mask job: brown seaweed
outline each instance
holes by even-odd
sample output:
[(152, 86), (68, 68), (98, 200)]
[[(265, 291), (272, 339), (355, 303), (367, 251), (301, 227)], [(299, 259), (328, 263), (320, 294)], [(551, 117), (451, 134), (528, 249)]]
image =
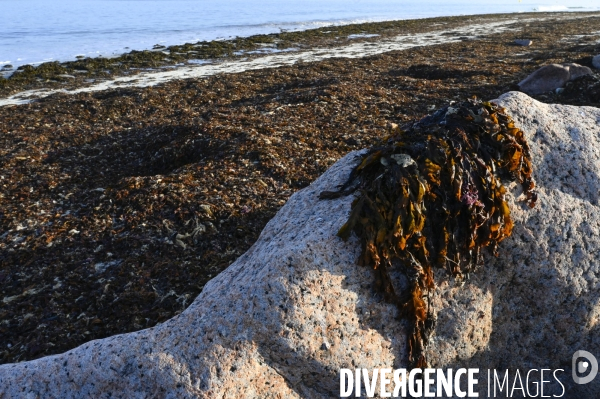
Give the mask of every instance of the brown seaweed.
[[(347, 222), (339, 230), (338, 235), (345, 241), (353, 231), (361, 240), (362, 252), (357, 263), (373, 266), (376, 276), (376, 286), (389, 301), (397, 305), (401, 316), (412, 324), (412, 332), (408, 340), (410, 367), (427, 367), (425, 349), (434, 326), (434, 319), (430, 305), (426, 301), (435, 287), (434, 268), (443, 268), (456, 279), (465, 279), (482, 264), (482, 248), (489, 247), (496, 256), (498, 244), (511, 234), (513, 226), (505, 196), (506, 190), (500, 179), (518, 181), (523, 187), (527, 204), (532, 208), (536, 201), (529, 148), (523, 133), (501, 107), (489, 102), (481, 102), (473, 99), (456, 106), (449, 106), (420, 121), (394, 131), (367, 152), (338, 191), (321, 193), (321, 199), (335, 198), (358, 191)], [(391, 277), (398, 271), (409, 281), (409, 288), (404, 292), (395, 288), (401, 284)]]
[[(181, 312), (200, 292), (207, 281), (229, 265), (253, 244), (267, 222), (294, 192), (308, 185), (345, 153), (363, 148), (389, 132), (389, 127), (419, 119), (451, 99), (462, 99), (473, 93), (482, 98), (496, 98), (543, 63), (560, 62), (573, 55), (574, 40), (557, 41), (555, 37), (572, 38), (580, 43), (589, 43), (591, 30), (600, 30), (600, 21), (588, 17), (583, 28), (581, 22), (565, 19), (532, 22), (527, 30), (535, 43), (535, 61), (511, 45), (515, 32), (507, 31), (490, 38), (470, 39), (438, 46), (425, 46), (358, 59), (332, 58), (325, 61), (169, 82), (148, 88), (120, 88), (94, 93), (60, 94), (25, 105), (0, 107), (0, 186), (0, 279), (3, 303), (0, 309), (0, 364), (62, 353), (88, 341), (153, 326)], [(57, 85), (66, 89), (77, 86), (86, 75), (78, 73)], [(566, 95), (537, 96), (546, 102), (573, 103)], [(432, 24), (417, 19), (411, 33), (432, 30)], [(591, 61), (592, 47), (575, 53)], [(98, 275), (94, 267), (98, 265), (112, 265)], [(210, 215), (198, 206), (210, 205)], [(198, 234), (199, 223), (207, 230)], [(37, 81), (46, 88), (54, 84)], [(323, 40), (310, 43), (326, 46)]]

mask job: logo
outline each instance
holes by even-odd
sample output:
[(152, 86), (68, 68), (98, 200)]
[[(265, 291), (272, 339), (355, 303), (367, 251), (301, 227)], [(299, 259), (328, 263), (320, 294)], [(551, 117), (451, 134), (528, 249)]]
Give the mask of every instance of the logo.
[[(572, 361), (572, 376), (575, 383), (580, 384), (586, 384), (592, 381), (596, 376), (598, 372), (598, 363), (596, 358), (589, 352), (582, 350), (578, 350), (573, 354)], [(579, 376), (589, 372), (588, 376)]]

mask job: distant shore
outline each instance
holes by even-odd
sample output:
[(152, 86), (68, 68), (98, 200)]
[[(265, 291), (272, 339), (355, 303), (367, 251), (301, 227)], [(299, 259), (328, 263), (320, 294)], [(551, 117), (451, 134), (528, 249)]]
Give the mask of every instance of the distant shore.
[[(152, 50), (134, 51), (115, 57), (82, 58), (74, 61), (44, 63), (37, 66), (24, 65), (13, 71), (8, 79), (0, 79), (0, 105), (17, 104), (59, 92), (68, 92), (72, 93), (102, 90), (115, 87), (144, 87), (179, 78), (206, 77), (216, 73), (233, 73), (248, 70), (322, 60), (333, 57), (358, 57), (419, 46), (433, 45), (463, 40), (473, 40), (512, 29), (528, 22), (538, 22), (550, 19), (564, 20), (597, 17), (600, 12), (544, 12), (531, 13), (493, 14), (392, 21), (327, 27), (302, 31), (288, 32), (206, 42), (190, 43), (167, 47), (157, 46)], [(4, 68), (5, 75), (9, 69)]]
[[(573, 62), (592, 67), (592, 57), (600, 53), (600, 14), (532, 14), (516, 14), (408, 21), (349, 27), (335, 33), (323, 29), (305, 32), (290, 42), (275, 42), (291, 36), (268, 36), (249, 44), (244, 55), (220, 55), (206, 65), (211, 74), (187, 76), (188, 71), (202, 71), (203, 65), (143, 71), (125, 56), (112, 72), (73, 72), (81, 64), (58, 65), (54, 73), (71, 74), (74, 78), (37, 77), (34, 68), (19, 85), (3, 86), (1, 100), (24, 90), (41, 90), (11, 98), (29, 103), (0, 106), (0, 343), (0, 363), (12, 363), (60, 353), (97, 338), (148, 328), (161, 323), (184, 310), (210, 280), (251, 247), (266, 224), (294, 192), (307, 186), (346, 153), (367, 147), (408, 121), (419, 119), (448, 104), (476, 96), (487, 101), (497, 98), (544, 64)], [(566, 88), (562, 93), (551, 92), (535, 97), (541, 101), (599, 107), (600, 103), (579, 96), (583, 90)], [(284, 49), (292, 47), (300, 50), (270, 54), (247, 53), (263, 48)], [(530, 39), (531, 46), (517, 46), (515, 39)], [(590, 79), (600, 79), (598, 69)]]

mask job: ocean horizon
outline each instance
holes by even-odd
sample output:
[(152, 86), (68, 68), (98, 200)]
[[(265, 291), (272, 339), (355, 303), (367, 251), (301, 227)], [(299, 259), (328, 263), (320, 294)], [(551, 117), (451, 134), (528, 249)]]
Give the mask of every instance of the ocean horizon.
[(464, 0), (447, 2), (424, 0), (419, 2), (402, 0), (353, 0), (348, 1), (336, 0), (281, 1), (199, 0), (61, 0), (50, 2), (43, 0), (0, 0), (0, 68), (10, 65), (14, 68), (27, 64), (36, 65), (44, 62), (73, 60), (79, 57), (115, 56), (134, 50), (150, 49), (157, 44), (165, 46), (209, 40), (228, 39), (234, 37), (311, 29), (320, 27), (358, 23), (447, 16), (504, 13), (564, 11), (600, 11), (600, 1), (513, 0), (483, 5), (477, 1)]

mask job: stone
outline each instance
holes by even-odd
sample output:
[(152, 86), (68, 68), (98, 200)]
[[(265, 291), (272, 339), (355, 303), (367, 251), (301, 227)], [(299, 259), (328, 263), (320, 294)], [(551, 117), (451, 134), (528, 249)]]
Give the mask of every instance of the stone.
[(569, 80), (571, 81), (582, 76), (592, 74), (592, 70), (589, 67), (580, 65), (575, 63), (563, 63), (562, 65), (566, 67), (568, 67), (570, 76), (569, 75)]
[[(406, 368), (407, 325), (397, 320), (397, 310), (373, 290), (373, 274), (369, 268), (355, 265), (360, 250), (356, 236), (345, 242), (335, 235), (348, 216), (353, 196), (330, 200), (318, 200), (318, 194), (342, 184), (360, 155), (354, 151), (342, 159), (308, 187), (294, 194), (267, 226), (249, 251), (207, 284), (195, 301), (182, 314), (153, 328), (90, 342), (66, 353), (27, 362), (0, 366), (0, 398), (35, 397), (76, 398), (80, 397), (267, 398), (327, 398), (339, 396), (339, 368)], [(519, 92), (511, 92), (498, 99), (525, 133), (530, 144), (539, 197), (537, 206), (530, 210), (523, 204), (519, 184), (509, 184), (507, 195), (515, 225), (513, 235), (500, 244), (498, 258), (487, 254), (482, 267), (463, 284), (436, 270), (437, 289), (431, 299), (438, 321), (427, 353), (432, 367), (479, 368), (480, 397), (486, 397), (487, 369), (516, 371), (534, 369), (564, 369), (557, 374), (568, 393), (561, 397), (590, 398), (600, 395), (600, 378), (586, 385), (575, 385), (571, 377), (571, 355), (581, 349), (600, 356), (600, 230), (600, 123), (600, 108), (542, 104)], [(561, 386), (547, 372), (544, 395), (561, 395)]]
[(518, 39), (513, 42), (517, 45), (522, 46), (529, 46), (533, 44), (532, 40), (526, 39)]
[[(373, 278), (370, 268), (356, 266), (359, 248), (356, 238), (347, 243), (335, 236), (349, 214), (351, 197), (328, 201), (318, 200), (318, 194), (343, 182), (358, 159), (354, 152), (337, 163), (309, 187), (295, 194), (267, 225), (255, 245), (228, 268), (208, 283), (190, 307), (176, 317), (153, 328), (90, 342), (64, 354), (23, 363), (0, 366), (0, 398), (31, 396), (65, 398), (92, 397), (147, 397), (306, 398), (333, 397), (339, 390), (338, 370), (342, 367), (380, 367), (387, 365), (401, 367), (406, 356), (406, 328), (397, 320), (395, 307), (382, 301), (382, 297), (372, 290)], [(477, 318), (476, 325), (486, 322)], [(464, 296), (472, 290), (461, 291)]]
[(599, 69), (600, 69), (600, 55), (597, 55), (592, 58), (592, 64), (594, 68)]
[(581, 76), (592, 73), (590, 68), (573, 63), (566, 63), (564, 64), (550, 64), (542, 67), (531, 74), (518, 84), (520, 90), (530, 95), (536, 95), (552, 91), (564, 86), (566, 82)]
[[(499, 258), (487, 257), (485, 267), (473, 276), (472, 283), (493, 297), (492, 316), (493, 331), (485, 350), (466, 360), (440, 362), (445, 366), (451, 364), (472, 367), (504, 369), (560, 368), (565, 370), (559, 374), (568, 398), (591, 398), (600, 396), (600, 377), (586, 385), (574, 384), (571, 374), (571, 358), (576, 350), (587, 350), (599, 358), (600, 352), (600, 263), (597, 255), (600, 248), (600, 206), (600, 109), (593, 107), (580, 107), (540, 103), (522, 93), (510, 92), (494, 101), (504, 107), (524, 132), (530, 145), (535, 177), (539, 196), (538, 203), (534, 209), (525, 209), (521, 202), (515, 201), (521, 193), (517, 185), (511, 188), (511, 212), (515, 225), (512, 236), (500, 244)], [(562, 388), (554, 386), (558, 391), (549, 395), (561, 395)]]

